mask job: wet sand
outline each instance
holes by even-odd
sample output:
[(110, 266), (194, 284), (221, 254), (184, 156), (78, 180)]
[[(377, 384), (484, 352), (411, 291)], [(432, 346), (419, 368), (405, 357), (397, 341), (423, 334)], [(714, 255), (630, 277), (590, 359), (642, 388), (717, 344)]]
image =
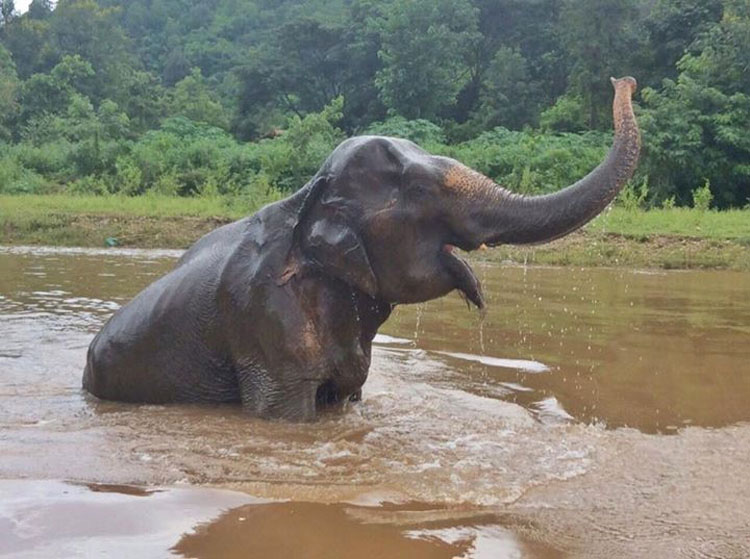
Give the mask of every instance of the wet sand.
[(362, 557), (750, 557), (750, 405), (750, 274), (715, 272), (646, 273), (606, 270), (577, 270), (476, 266), (491, 307), (483, 321), (456, 297), (398, 310), (378, 338), (363, 401), (311, 425), (264, 422), (244, 416), (236, 407), (138, 406), (96, 401), (80, 391), (80, 376), (89, 340), (112, 311), (173, 264), (176, 252), (0, 249), (0, 481), (0, 557), (101, 556), (117, 557), (337, 557), (357, 554)]

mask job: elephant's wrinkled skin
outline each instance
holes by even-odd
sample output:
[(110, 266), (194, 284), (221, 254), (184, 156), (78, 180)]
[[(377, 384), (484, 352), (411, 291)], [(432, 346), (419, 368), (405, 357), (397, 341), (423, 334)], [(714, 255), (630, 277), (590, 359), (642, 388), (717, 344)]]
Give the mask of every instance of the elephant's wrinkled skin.
[(605, 207), (633, 173), (641, 144), (630, 100), (636, 84), (631, 77), (614, 81), (615, 140), (607, 159), (578, 183), (550, 196), (525, 197), (512, 194), (452, 159), (432, 156), (409, 141), (380, 137), (358, 137), (343, 142), (330, 156), (315, 177), (297, 193), (246, 218), (213, 231), (194, 244), (173, 269), (116, 312), (91, 343), (82, 385), (99, 398), (136, 402), (239, 402), (255, 416), (312, 420), (321, 407), (357, 397), (369, 369), (372, 338), (395, 304), (425, 301), (457, 289), (478, 307), (483, 306), (481, 287), (470, 267), (452, 251), (455, 246), (468, 250), (505, 243), (537, 243), (557, 238), (583, 225)]

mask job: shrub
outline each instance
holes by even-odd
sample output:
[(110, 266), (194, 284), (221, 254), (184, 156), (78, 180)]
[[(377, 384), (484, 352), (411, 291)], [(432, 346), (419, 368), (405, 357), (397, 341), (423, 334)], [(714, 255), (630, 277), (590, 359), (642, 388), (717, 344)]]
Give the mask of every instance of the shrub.
[(496, 128), (472, 140), (453, 146), (443, 146), (436, 150), (459, 160), (514, 191), (530, 193), (544, 193), (551, 192), (576, 181), (596, 167), (606, 153), (611, 136), (603, 133), (598, 133), (546, 135), (529, 131), (511, 131), (504, 128)]
[(446, 142), (444, 131), (441, 127), (428, 120), (423, 119), (409, 120), (401, 116), (392, 116), (384, 121), (373, 123), (364, 130), (364, 134), (382, 135), (408, 139), (423, 147), (436, 144), (441, 144)]
[(587, 129), (587, 120), (584, 106), (580, 98), (566, 95), (559, 98), (554, 105), (541, 113), (540, 118), (540, 123), (542, 130), (548, 131), (569, 132), (578, 132)]
[(31, 170), (25, 168), (12, 156), (0, 157), (0, 193), (9, 194), (17, 194), (44, 193), (48, 187), (47, 181), (40, 175)]
[(705, 211), (709, 210), (713, 197), (710, 187), (710, 182), (707, 178), (702, 187), (698, 187), (692, 191), (693, 207), (700, 211)]
[(649, 192), (648, 179), (644, 178), (638, 185), (633, 181), (629, 181), (627, 185), (622, 189), (617, 198), (617, 203), (627, 211), (636, 211), (640, 209), (645, 209), (647, 199)]

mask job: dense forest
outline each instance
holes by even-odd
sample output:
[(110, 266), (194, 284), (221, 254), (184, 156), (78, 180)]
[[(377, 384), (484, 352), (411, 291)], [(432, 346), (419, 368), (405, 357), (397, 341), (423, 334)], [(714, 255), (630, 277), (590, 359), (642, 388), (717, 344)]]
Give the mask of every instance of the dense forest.
[(635, 75), (641, 83), (637, 110), (643, 130), (644, 152), (638, 176), (627, 192), (630, 203), (645, 205), (691, 205), (697, 191), (705, 205), (709, 190), (716, 207), (742, 207), (750, 202), (750, 0), (58, 0), (33, 0), (27, 12), (19, 15), (12, 0), (0, 1), (0, 193), (38, 192), (261, 196), (297, 189), (308, 180), (331, 149), (348, 134), (375, 133), (408, 137), (431, 151), (455, 157), (520, 192), (545, 192), (561, 187), (591, 170), (606, 151), (611, 138), (611, 76)]

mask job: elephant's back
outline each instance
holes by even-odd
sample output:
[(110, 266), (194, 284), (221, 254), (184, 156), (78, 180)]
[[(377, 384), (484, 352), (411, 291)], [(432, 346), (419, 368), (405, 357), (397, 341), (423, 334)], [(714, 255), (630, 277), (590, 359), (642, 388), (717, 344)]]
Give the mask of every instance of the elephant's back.
[(252, 216), (250, 216), (222, 226), (206, 234), (195, 242), (181, 257), (175, 267), (179, 267), (197, 258), (205, 256), (206, 251), (227, 256), (242, 242), (242, 239), (252, 219)]
[(216, 295), (223, 267), (232, 251), (218, 243), (208, 245), (166, 275), (148, 286), (112, 316), (90, 345), (83, 381), (84, 389), (101, 398), (123, 401), (157, 403), (197, 401), (236, 401), (239, 396), (231, 365), (226, 359), (216, 300)]

